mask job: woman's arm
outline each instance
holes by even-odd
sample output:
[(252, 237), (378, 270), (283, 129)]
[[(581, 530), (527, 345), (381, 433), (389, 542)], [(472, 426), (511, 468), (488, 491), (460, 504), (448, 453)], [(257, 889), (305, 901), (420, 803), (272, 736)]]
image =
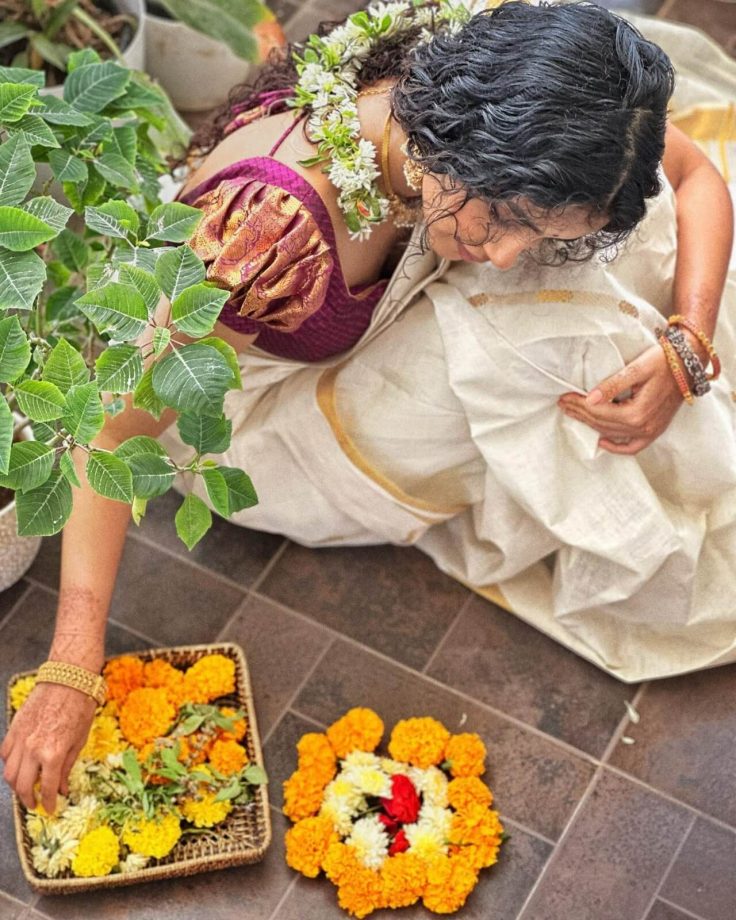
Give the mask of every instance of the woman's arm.
[[(663, 167), (675, 193), (677, 220), (677, 255), (671, 312), (686, 316), (711, 339), (714, 333), (733, 243), (733, 210), (727, 186), (709, 159), (683, 132), (673, 126), (668, 126)], [(658, 345), (649, 349), (620, 371), (600, 383), (585, 397), (567, 393), (558, 403), (567, 414), (591, 426), (602, 435), (599, 446), (614, 453), (633, 454), (652, 443), (668, 426), (682, 403), (682, 398), (667, 365), (664, 354)], [(695, 336), (683, 329), (691, 347), (707, 365), (707, 352)], [(614, 404), (613, 398), (629, 388), (634, 392), (632, 398)], [(630, 443), (616, 443), (627, 438)]]
[[(104, 660), (104, 641), (107, 618), (130, 515), (130, 505), (105, 498), (92, 490), (85, 476), (86, 453), (77, 449), (74, 457), (81, 488), (75, 489), (73, 511), (63, 531), (60, 591), (54, 635), (48, 657), (99, 672)], [(55, 684), (39, 683), (14, 718), (0, 749), (0, 755), (5, 761), (4, 777), (28, 808), (35, 807), (34, 785), (40, 773), (42, 802), (47, 811), (54, 812), (57, 791), (66, 792), (68, 774), (86, 739), (95, 709), (94, 700), (79, 691)], [(169, 409), (157, 420), (147, 413), (133, 408), (128, 395), (125, 409), (116, 416), (107, 418), (104, 428), (94, 442), (96, 448), (113, 450), (128, 438), (137, 435), (157, 436), (173, 423), (176, 414)], [(218, 322), (214, 332), (239, 351), (244, 350), (256, 337), (239, 335)], [(155, 316), (158, 324), (168, 324), (169, 304), (163, 297)], [(152, 333), (151, 329), (138, 344), (145, 346)], [(177, 340), (192, 341), (178, 333)]]

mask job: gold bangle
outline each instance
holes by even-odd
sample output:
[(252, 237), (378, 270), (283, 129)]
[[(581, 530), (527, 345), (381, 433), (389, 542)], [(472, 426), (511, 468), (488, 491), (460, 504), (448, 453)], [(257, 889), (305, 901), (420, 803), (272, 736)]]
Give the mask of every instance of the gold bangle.
[(36, 681), (54, 683), (78, 690), (93, 698), (99, 706), (103, 706), (106, 700), (107, 690), (106, 683), (102, 675), (70, 663), (55, 661), (47, 661), (39, 667)]
[(692, 321), (680, 314), (673, 314), (668, 319), (668, 325), (675, 326), (681, 326), (691, 332), (701, 343), (709, 355), (713, 369), (712, 374), (707, 375), (709, 380), (716, 380), (719, 376), (721, 372), (721, 364), (718, 356), (710, 340), (702, 330), (698, 329)]
[(659, 343), (663, 350), (670, 370), (678, 386), (684, 401), (691, 405), (694, 403), (694, 398), (689, 388), (684, 372), (679, 364), (677, 354), (674, 348), (663, 334), (659, 338)]

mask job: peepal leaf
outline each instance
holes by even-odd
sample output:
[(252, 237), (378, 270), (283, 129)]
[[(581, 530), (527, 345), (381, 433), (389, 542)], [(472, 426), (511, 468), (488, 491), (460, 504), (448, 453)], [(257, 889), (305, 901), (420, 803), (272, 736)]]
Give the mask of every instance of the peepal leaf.
[(0, 310), (5, 310), (10, 308), (30, 310), (46, 279), (46, 268), (42, 259), (34, 252), (15, 253), (11, 252), (3, 252), (0, 261)]
[(18, 385), (15, 389), (15, 393), (18, 405), (22, 412), (34, 421), (46, 422), (61, 418), (67, 405), (64, 395), (57, 386), (49, 382), (34, 380), (27, 380)]
[(62, 393), (67, 393), (71, 387), (87, 383), (89, 379), (89, 371), (80, 353), (64, 339), (61, 339), (50, 353), (43, 370), (42, 379), (47, 382), (55, 384)]
[(129, 459), (128, 461), (133, 477), (133, 493), (140, 498), (150, 499), (162, 495), (172, 487), (175, 476), (175, 471), (165, 458), (151, 454), (140, 454)]
[(128, 285), (112, 282), (94, 289), (77, 300), (76, 304), (82, 311), (97, 327), (100, 332), (109, 334), (116, 339), (129, 341), (138, 338), (147, 326), (148, 314), (143, 297), (133, 288)]
[(184, 290), (205, 280), (206, 272), (203, 262), (188, 245), (166, 250), (160, 257), (156, 265), (156, 277), (160, 286), (170, 301), (174, 301)]
[(28, 212), (55, 229), (59, 233), (64, 229), (73, 210), (61, 204), (49, 196), (39, 196), (31, 199), (22, 206), (24, 211)]
[(228, 495), (229, 513), (232, 514), (258, 504), (258, 498), (250, 477), (241, 469), (219, 466), (218, 471), (225, 480), (228, 488)]
[(220, 417), (222, 414), (224, 395), (232, 377), (232, 373), (226, 361), (214, 347), (194, 343), (178, 349), (168, 354), (153, 366), (152, 382), (155, 393), (164, 404), (179, 411)]
[(49, 536), (59, 532), (69, 518), (72, 508), (72, 496), (70, 484), (59, 470), (54, 470), (46, 482), (34, 490), (16, 495), (16, 508), (19, 536)]
[(212, 524), (212, 515), (206, 504), (196, 496), (190, 493), (185, 498), (175, 516), (175, 523), (177, 534), (190, 551), (210, 528)]
[(27, 211), (21, 208), (10, 206), (0, 206), (0, 247), (16, 252), (23, 252), (31, 250), (42, 243), (54, 238), (58, 232), (51, 226)]
[(104, 351), (96, 361), (96, 381), (99, 389), (115, 393), (126, 393), (135, 389), (143, 374), (143, 364), (140, 349), (134, 345), (119, 345), (110, 347)]
[(175, 299), (172, 305), (172, 319), (180, 331), (195, 337), (203, 336), (211, 332), (223, 306), (230, 296), (230, 292), (203, 283), (187, 288)]
[[(0, 320), (0, 382), (11, 382), (18, 378), (28, 366), (31, 356), (31, 349), (26, 335), (21, 327), (17, 316), (10, 316)], [(5, 405), (5, 400), (0, 397), (0, 403)]]
[(72, 386), (66, 396), (67, 407), (62, 419), (63, 426), (73, 438), (80, 443), (87, 444), (96, 436), (103, 427), (105, 418), (104, 407), (97, 386), (94, 382)]
[(8, 470), (6, 475), (0, 477), (0, 486), (11, 488), (20, 492), (35, 489), (47, 480), (52, 471), (54, 459), (54, 452), (52, 448), (37, 441), (21, 441), (13, 444), (11, 449)]
[(32, 105), (37, 92), (37, 87), (22, 83), (16, 84), (0, 83), (0, 122), (5, 124), (19, 121), (28, 111)]
[(133, 480), (131, 471), (126, 462), (109, 452), (94, 449), (89, 456), (86, 468), (87, 477), (91, 487), (97, 492), (107, 498), (126, 503), (131, 503), (133, 499)]
[(51, 148), (58, 148), (60, 145), (53, 132), (46, 123), (40, 116), (33, 114), (27, 114), (12, 125), (13, 131), (22, 131), (25, 138), (30, 145), (35, 146), (41, 146)]
[(15, 205), (23, 201), (33, 184), (37, 173), (28, 142), (22, 134), (16, 134), (11, 139), (0, 145), (0, 204)]
[(178, 202), (173, 202), (160, 205), (155, 208), (149, 218), (147, 239), (152, 239), (170, 242), (185, 242), (193, 233), (203, 216), (200, 210)]
[(8, 471), (11, 451), (13, 442), (14, 420), (12, 413), (5, 399), (0, 398), (0, 475), (5, 475)]
[(59, 467), (61, 471), (70, 484), (76, 487), (81, 487), (81, 484), (77, 475), (75, 466), (72, 458), (71, 451), (67, 450), (61, 456), (59, 462)]
[(68, 75), (64, 83), (63, 99), (79, 111), (93, 113), (101, 111), (106, 105), (123, 94), (130, 79), (130, 72), (124, 67), (112, 62), (107, 62), (79, 67)]
[(222, 453), (227, 450), (230, 445), (232, 433), (232, 422), (224, 417), (213, 417), (181, 413), (177, 420), (177, 426), (183, 442), (193, 447), (199, 454), (212, 453)]

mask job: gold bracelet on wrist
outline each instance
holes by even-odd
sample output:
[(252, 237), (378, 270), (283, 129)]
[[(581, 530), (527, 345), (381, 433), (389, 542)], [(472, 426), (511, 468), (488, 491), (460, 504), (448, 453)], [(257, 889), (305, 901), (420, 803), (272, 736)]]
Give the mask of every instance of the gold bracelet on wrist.
[(103, 706), (106, 700), (107, 688), (106, 683), (102, 675), (73, 664), (57, 661), (47, 661), (39, 667), (37, 674), (37, 682), (46, 682), (59, 684), (80, 691), (93, 698), (99, 706)]

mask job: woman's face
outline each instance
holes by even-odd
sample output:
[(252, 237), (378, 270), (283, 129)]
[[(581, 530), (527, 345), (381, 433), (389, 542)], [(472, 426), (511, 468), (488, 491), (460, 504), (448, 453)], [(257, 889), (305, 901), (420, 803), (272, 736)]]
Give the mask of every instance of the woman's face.
[(446, 176), (427, 173), (423, 181), (423, 212), (428, 228), (428, 240), (433, 251), (443, 258), (476, 262), (491, 262), (498, 270), (506, 270), (512, 267), (521, 253), (534, 249), (545, 239), (571, 240), (597, 232), (608, 223), (608, 216), (591, 215), (590, 210), (581, 206), (570, 206), (554, 216), (542, 215), (529, 227), (519, 224), (511, 210), (502, 204), (497, 207), (498, 216), (494, 217), (488, 204), (478, 198), (470, 198), (463, 204), (465, 193), (461, 188), (451, 188)]

